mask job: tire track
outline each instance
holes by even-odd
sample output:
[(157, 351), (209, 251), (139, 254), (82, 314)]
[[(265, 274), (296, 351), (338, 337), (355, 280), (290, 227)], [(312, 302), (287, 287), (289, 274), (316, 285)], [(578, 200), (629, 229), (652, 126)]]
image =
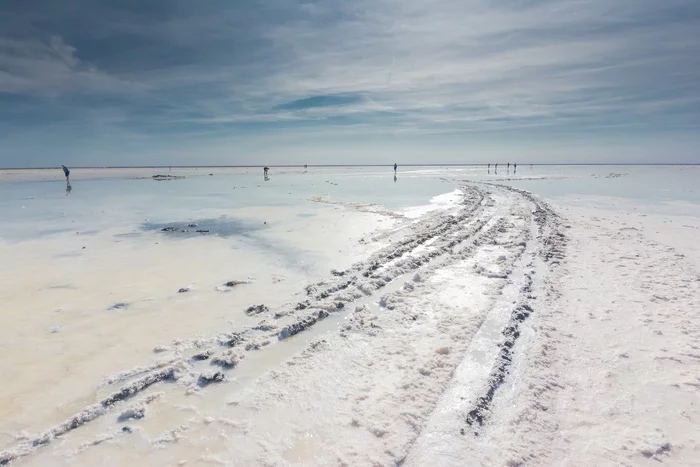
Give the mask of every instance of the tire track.
[[(273, 336), (280, 342), (308, 329), (329, 316), (328, 307), (335, 311), (344, 309), (345, 304), (361, 299), (374, 298), (387, 284), (407, 274), (449, 264), (469, 254), (470, 245), (478, 245), (481, 239), (505, 228), (505, 220), (494, 218), (493, 202), (481, 188), (464, 187), (464, 198), (457, 213), (437, 213), (409, 226), (412, 235), (375, 253), (368, 260), (358, 263), (347, 270), (332, 274), (342, 278), (318, 291), (319, 285), (307, 287), (306, 292), (309, 297), (290, 311), (278, 310), (265, 317), (278, 322), (269, 325), (265, 319), (257, 326), (193, 341), (178, 341), (175, 349), (179, 352), (195, 349), (189, 358), (173, 359), (144, 368), (140, 367), (120, 373), (106, 380), (104, 384), (113, 385), (136, 378), (98, 403), (87, 407), (61, 423), (0, 453), (0, 465), (5, 465), (16, 459), (27, 455), (110, 411), (129, 399), (155, 385), (165, 381), (173, 381), (192, 390), (201, 390), (205, 385), (196, 384), (209, 373), (196, 369), (205, 361), (221, 366), (223, 372), (236, 368), (248, 351), (264, 350)], [(413, 253), (430, 241), (430, 251), (419, 254)], [(299, 311), (306, 311), (303, 316), (291, 320)], [(216, 349), (222, 347), (227, 349), (217, 354)], [(224, 380), (223, 376), (212, 381), (216, 382)]]
[[(487, 421), (493, 400), (499, 387), (504, 383), (510, 371), (514, 356), (516, 342), (520, 336), (520, 328), (524, 321), (535, 311), (533, 307), (532, 293), (534, 270), (532, 261), (527, 266), (532, 272), (525, 274), (526, 282), (520, 291), (521, 300), (512, 310), (510, 320), (502, 332), (503, 340), (500, 346), (500, 350), (488, 380), (486, 392), (477, 398), (473, 408), (467, 413), (465, 420), (475, 437), (479, 435), (479, 430)], [(565, 256), (566, 237), (562, 231), (560, 217), (547, 205), (528, 192), (520, 189), (494, 184), (489, 184), (520, 195), (533, 206), (533, 219), (537, 226), (537, 254), (550, 269), (559, 265)], [(557, 293), (553, 288), (548, 293)], [(460, 433), (466, 434), (463, 428)]]

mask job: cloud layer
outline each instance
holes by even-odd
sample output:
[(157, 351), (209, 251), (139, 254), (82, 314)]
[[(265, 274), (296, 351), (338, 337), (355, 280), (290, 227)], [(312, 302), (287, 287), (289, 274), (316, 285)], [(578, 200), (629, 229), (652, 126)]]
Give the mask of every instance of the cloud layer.
[[(5, 2), (0, 8), (0, 134), (7, 145), (0, 155), (1, 166), (54, 165), (58, 159), (89, 165), (177, 163), (254, 163), (264, 155), (266, 162), (367, 162), (401, 154), (412, 162), (482, 162), (485, 154), (520, 153), (538, 161), (608, 161), (699, 162), (700, 92), (700, 5), (691, 0), (532, 0), (342, 1), (200, 2), (154, 0), (147, 2), (67, 0), (60, 2)], [(675, 152), (648, 150), (652, 147), (664, 147), (666, 141)]]

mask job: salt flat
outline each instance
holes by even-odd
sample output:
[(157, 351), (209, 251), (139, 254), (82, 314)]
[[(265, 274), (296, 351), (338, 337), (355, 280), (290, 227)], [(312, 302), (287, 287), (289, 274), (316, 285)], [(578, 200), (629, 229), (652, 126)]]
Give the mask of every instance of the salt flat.
[(66, 196), (59, 172), (5, 171), (0, 186), (2, 272), (0, 278), (0, 371), (12, 377), (0, 389), (0, 464), (25, 465), (404, 465), (654, 465), (659, 462), (693, 466), (700, 453), (699, 354), (700, 255), (694, 240), (700, 221), (697, 167), (520, 167), (518, 173), (472, 168), (427, 167), (400, 169), (398, 176), (378, 168), (277, 169), (268, 182), (251, 169), (172, 169), (183, 180), (153, 181), (154, 169), (74, 171), (72, 192)]

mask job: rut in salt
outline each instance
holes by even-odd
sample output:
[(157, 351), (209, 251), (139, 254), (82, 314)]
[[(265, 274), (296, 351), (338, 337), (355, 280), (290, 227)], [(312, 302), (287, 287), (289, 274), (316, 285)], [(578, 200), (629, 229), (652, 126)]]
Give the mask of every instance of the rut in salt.
[[(404, 458), (411, 441), (418, 435), (438, 396), (467, 347), (470, 338), (479, 327), (526, 250), (553, 262), (561, 259), (563, 238), (552, 229), (554, 214), (543, 204), (527, 193), (502, 188), (466, 186), (460, 206), (452, 211), (433, 213), (405, 227), (406, 236), (344, 271), (333, 271), (331, 281), (310, 285), (301, 293), (306, 296), (296, 304), (280, 309), (268, 309), (262, 305), (256, 316), (263, 318), (257, 325), (220, 334), (203, 339), (174, 341), (171, 346), (157, 348), (165, 353), (166, 361), (146, 367), (126, 371), (104, 381), (105, 387), (127, 383), (96, 406), (89, 407), (65, 421), (0, 453), (0, 466), (28, 454), (58, 438), (67, 436), (70, 431), (110, 411), (123, 410), (129, 399), (166, 380), (181, 386), (190, 394), (205, 391), (209, 383), (224, 382), (230, 372), (245, 371), (246, 357), (269, 351), (278, 356), (265, 361), (271, 370), (289, 358), (289, 352), (279, 352), (280, 345), (296, 350), (296, 336), (302, 333), (321, 336), (337, 326), (342, 318), (347, 322), (340, 327), (338, 346), (354, 338), (367, 339), (380, 351), (385, 351), (384, 334), (390, 328), (409, 337), (416, 332), (415, 325), (425, 324), (416, 307), (431, 299), (431, 281), (446, 271), (467, 270), (493, 299), (472, 316), (459, 318), (430, 316), (432, 325), (450, 335), (451, 347), (439, 350), (439, 367), (422, 369), (408, 380), (433, 375), (440, 375), (434, 386), (421, 389), (409, 386), (386, 395), (390, 407), (403, 403), (402, 398), (409, 392), (422, 401), (411, 420), (410, 436), (403, 431), (384, 450), (389, 459), (396, 462)], [(512, 344), (518, 335), (517, 322), (522, 322), (533, 310), (526, 300), (530, 290), (522, 288), (513, 320), (504, 331), (503, 349), (487, 384), (489, 388), (484, 395), (474, 394), (474, 408), (465, 419), (483, 424), (487, 417), (489, 401), (507, 374), (507, 363), (511, 358)], [(301, 367), (312, 371), (313, 360), (324, 352), (325, 345), (317, 343), (291, 360), (302, 359)], [(373, 428), (368, 431), (377, 439), (385, 441), (382, 428)], [(379, 315), (368, 305), (377, 303), (390, 313)], [(538, 226), (536, 239), (532, 234), (533, 221)], [(217, 369), (216, 378), (211, 378), (213, 364)], [(357, 408), (357, 412), (369, 414), (368, 409)], [(349, 383), (349, 392), (358, 389)]]

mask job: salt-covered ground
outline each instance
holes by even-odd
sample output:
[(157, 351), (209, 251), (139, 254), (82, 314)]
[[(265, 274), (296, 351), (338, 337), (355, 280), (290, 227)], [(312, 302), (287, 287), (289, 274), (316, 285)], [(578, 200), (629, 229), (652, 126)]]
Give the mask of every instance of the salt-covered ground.
[[(231, 217), (247, 226), (270, 222), (270, 227), (229, 234), (176, 237), (156, 229), (137, 233), (127, 228), (135, 221), (114, 206), (119, 223), (89, 235), (59, 233), (18, 240), (9, 226), (3, 245), (2, 312), (0, 369), (11, 381), (0, 389), (0, 464), (29, 465), (504, 465), (695, 465), (700, 456), (699, 355), (700, 254), (695, 242), (700, 215), (693, 184), (682, 183), (698, 173), (696, 168), (665, 169), (670, 190), (644, 198), (637, 184), (654, 175), (649, 170), (606, 168), (520, 169), (520, 174), (484, 174), (481, 169), (423, 168), (401, 173), (395, 182), (376, 170), (327, 171), (303, 187), (300, 172), (275, 187), (294, 200), (255, 197), (232, 207), (205, 204), (207, 215), (193, 214), (182, 220)], [(228, 279), (250, 282), (226, 288)]]

